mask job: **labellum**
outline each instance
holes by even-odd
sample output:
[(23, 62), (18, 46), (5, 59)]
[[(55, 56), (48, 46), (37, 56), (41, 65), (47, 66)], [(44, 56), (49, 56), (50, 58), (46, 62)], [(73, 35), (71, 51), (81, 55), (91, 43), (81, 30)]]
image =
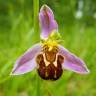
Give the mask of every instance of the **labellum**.
[(63, 71), (62, 66), (62, 62), (63, 64), (64, 60), (63, 56), (59, 55), (58, 54), (58, 49), (53, 47), (53, 48), (50, 52), (48, 46), (44, 46), (44, 47), (41, 54), (38, 55), (36, 59), (38, 66), (38, 73), (40, 76), (42, 78), (46, 80), (56, 80), (60, 78), (58, 77), (61, 77)]

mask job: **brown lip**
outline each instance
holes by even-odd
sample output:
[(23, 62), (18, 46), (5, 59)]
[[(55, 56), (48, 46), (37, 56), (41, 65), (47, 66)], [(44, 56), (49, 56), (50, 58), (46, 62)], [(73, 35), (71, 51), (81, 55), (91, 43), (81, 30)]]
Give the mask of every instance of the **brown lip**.
[[(60, 55), (57, 56), (57, 60), (56, 63), (57, 61), (57, 66), (54, 65), (54, 60), (55, 62), (57, 53), (53, 52), (53, 54), (51, 51), (51, 53), (47, 51), (48, 52), (46, 52), (43, 54), (47, 54), (47, 56), (42, 54), (39, 54), (36, 59), (38, 66), (39, 66), (37, 70), (40, 77), (45, 80), (56, 80), (60, 78), (63, 72), (62, 65), (62, 64), (64, 61), (64, 57)], [(48, 62), (49, 62), (48, 66), (46, 66), (46, 62), (44, 60), (45, 57)]]

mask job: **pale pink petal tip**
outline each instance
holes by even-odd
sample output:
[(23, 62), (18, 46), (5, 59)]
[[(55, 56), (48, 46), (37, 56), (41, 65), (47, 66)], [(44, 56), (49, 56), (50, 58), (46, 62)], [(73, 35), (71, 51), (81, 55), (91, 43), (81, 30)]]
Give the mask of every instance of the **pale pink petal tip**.
[(41, 45), (39, 44), (37, 44), (32, 47), (33, 48), (27, 49), (29, 50), (25, 52), (16, 62), (10, 75), (18, 75), (26, 73), (31, 71), (36, 68), (37, 65), (35, 59), (36, 55), (41, 51)]
[(48, 38), (48, 37), (53, 30), (56, 30), (53, 32), (58, 32), (58, 25), (54, 18), (53, 12), (52, 11), (47, 5), (43, 5), (40, 10), (39, 17), (41, 30), (41, 34), (40, 35), (41, 39), (45, 39)]
[(90, 72), (87, 67), (83, 60), (82, 60), (70, 52), (62, 46), (60, 44), (59, 49), (59, 55), (60, 53), (63, 57), (64, 55), (64, 62), (62, 66), (64, 69), (70, 70), (80, 74), (88, 74)]

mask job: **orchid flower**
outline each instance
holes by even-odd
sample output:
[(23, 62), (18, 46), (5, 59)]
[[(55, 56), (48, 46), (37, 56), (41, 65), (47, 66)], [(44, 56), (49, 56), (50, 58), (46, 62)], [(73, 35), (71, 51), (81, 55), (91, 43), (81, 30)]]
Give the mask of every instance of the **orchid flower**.
[(58, 25), (54, 18), (53, 12), (52, 11), (47, 5), (43, 5), (40, 10), (39, 17), (41, 31), (40, 38), (41, 38), (41, 42), (34, 45), (29, 49), (18, 59), (17, 60), (15, 64), (11, 73), (11, 75), (19, 75), (35, 70), (33, 69), (37, 69), (37, 71), (39, 75), (42, 79), (49, 80), (56, 80), (60, 78), (63, 72), (63, 68), (65, 71), (66, 69), (80, 74), (88, 74), (89, 72), (89, 71), (85, 63), (79, 58), (70, 52), (60, 44), (60, 35), (58, 31)]

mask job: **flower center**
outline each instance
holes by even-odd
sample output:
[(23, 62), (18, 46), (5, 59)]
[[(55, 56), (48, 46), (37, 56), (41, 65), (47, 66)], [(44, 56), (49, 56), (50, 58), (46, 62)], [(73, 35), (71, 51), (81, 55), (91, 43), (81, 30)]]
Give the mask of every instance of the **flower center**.
[(41, 40), (41, 42), (44, 47), (47, 46), (49, 48), (46, 48), (50, 51), (54, 49), (54, 48), (58, 48), (58, 44), (60, 43), (60, 38), (61, 38), (59, 33), (57, 32), (54, 31), (56, 30), (53, 30), (47, 39)]

